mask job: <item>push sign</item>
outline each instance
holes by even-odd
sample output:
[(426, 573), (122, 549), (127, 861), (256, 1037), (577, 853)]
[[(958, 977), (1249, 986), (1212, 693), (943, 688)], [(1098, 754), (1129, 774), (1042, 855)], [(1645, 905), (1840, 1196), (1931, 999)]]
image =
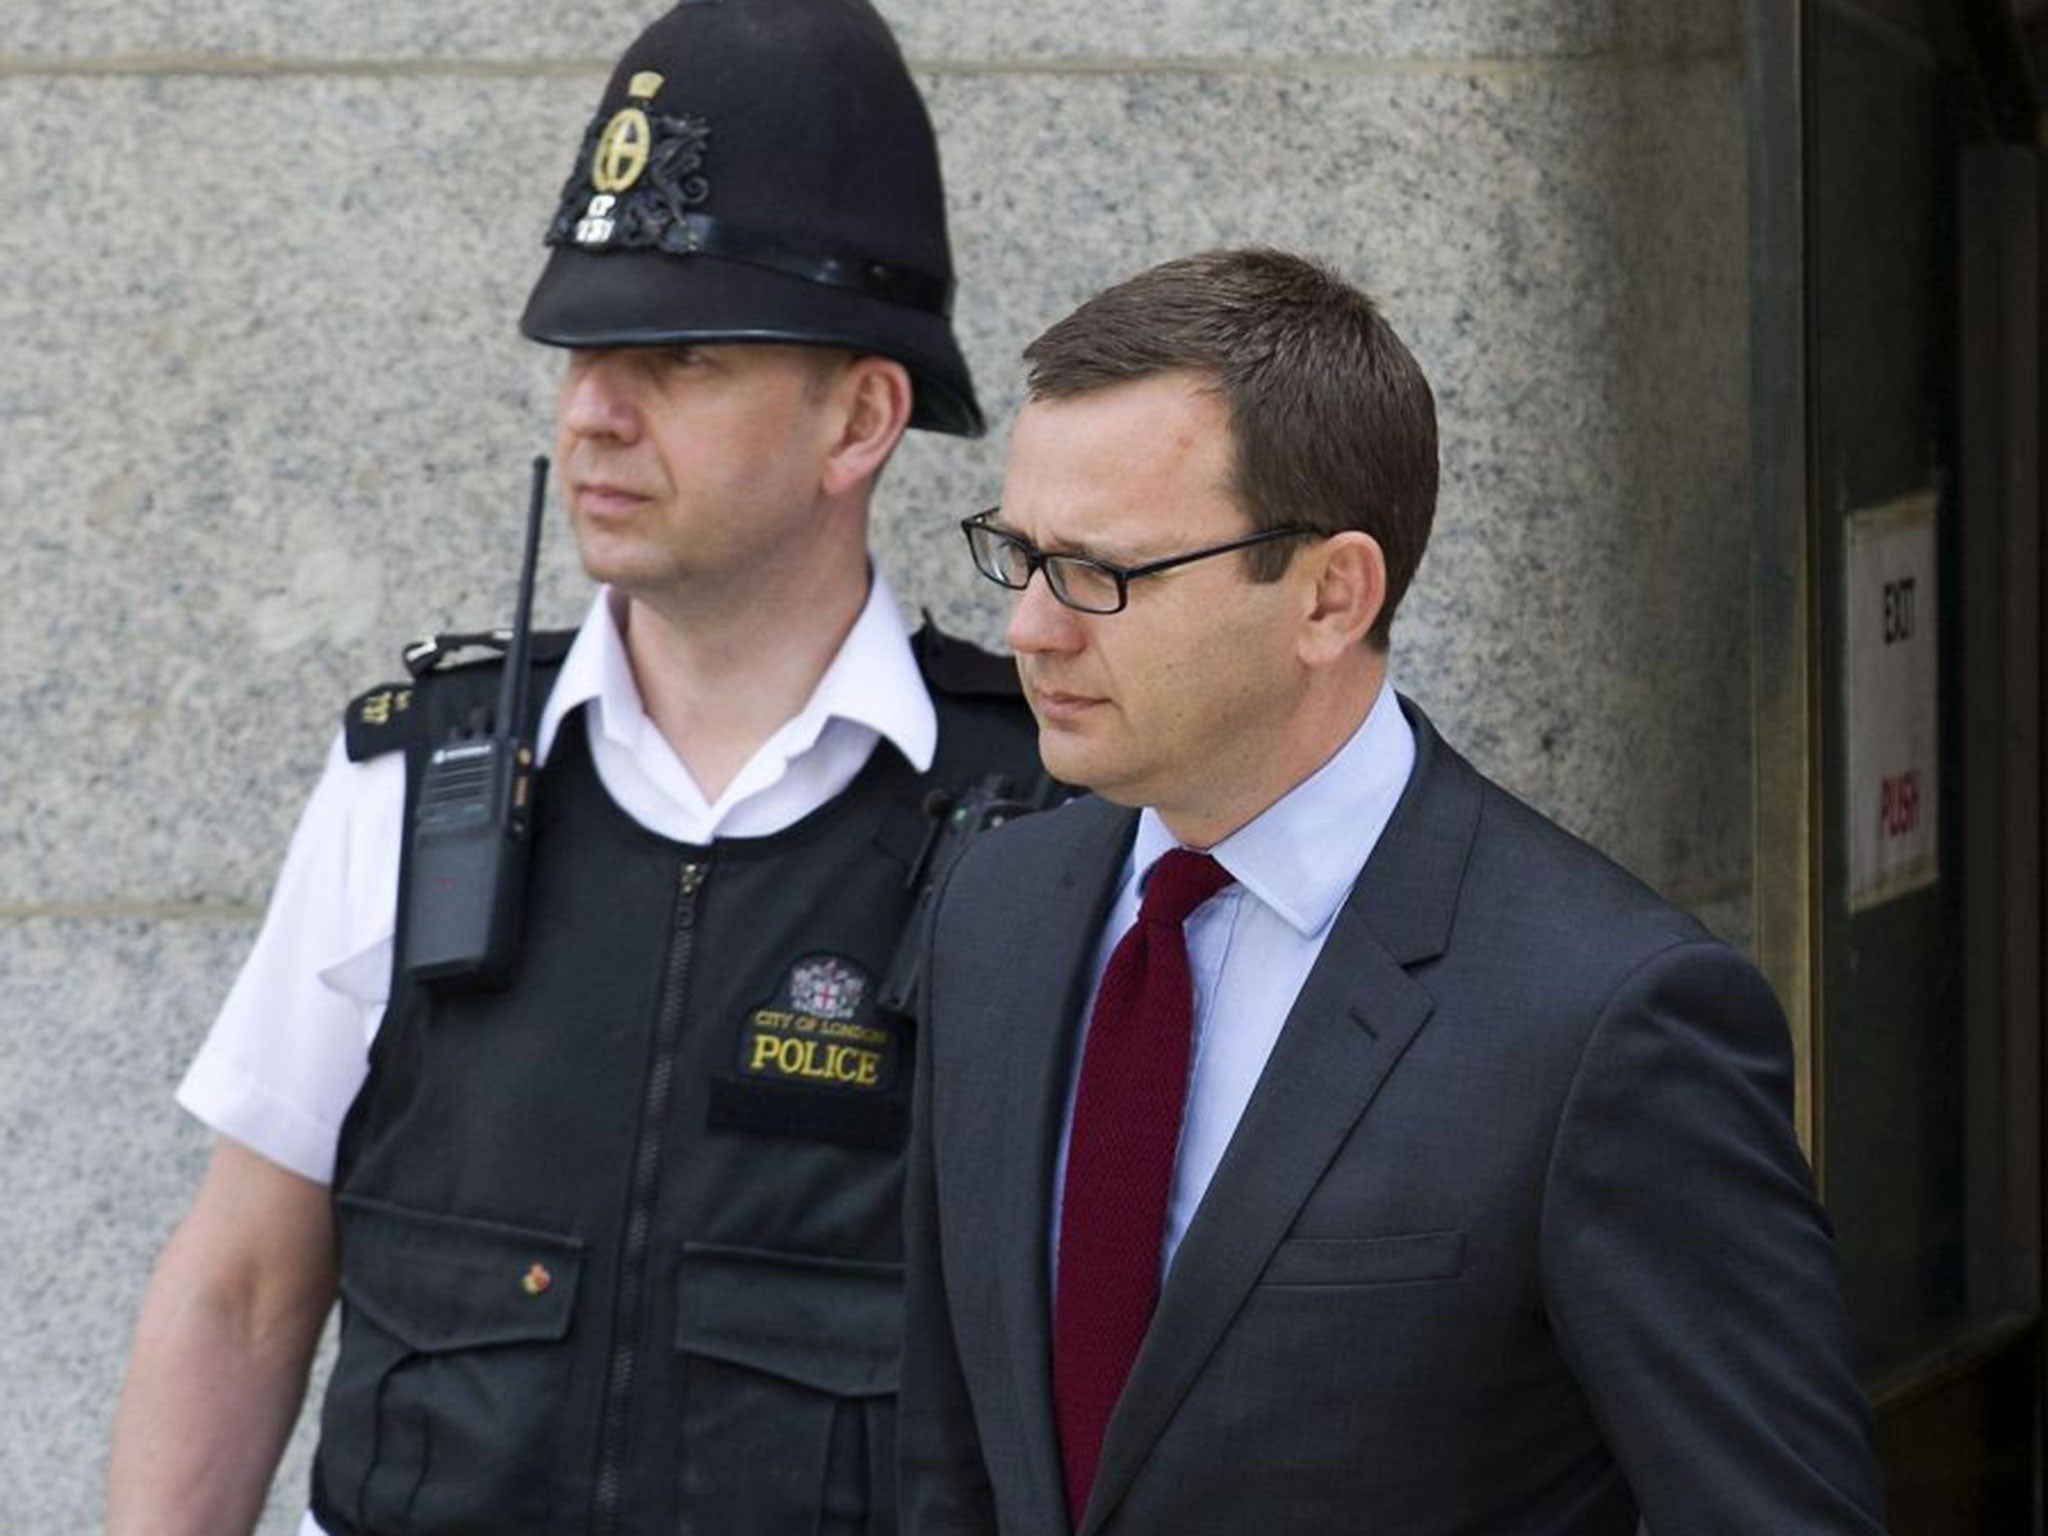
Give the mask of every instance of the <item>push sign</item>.
[(1935, 493), (1925, 492), (1854, 513), (1847, 522), (1845, 565), (1847, 709), (1846, 713), (1848, 908), (1855, 912), (1936, 882), (1939, 876), (1937, 776), (1939, 760), (1937, 676)]

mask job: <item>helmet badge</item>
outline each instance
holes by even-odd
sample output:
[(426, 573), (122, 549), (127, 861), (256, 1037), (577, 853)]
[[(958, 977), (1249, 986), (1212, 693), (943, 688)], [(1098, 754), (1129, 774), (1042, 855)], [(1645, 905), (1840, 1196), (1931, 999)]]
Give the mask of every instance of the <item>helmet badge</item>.
[(594, 193), (576, 226), (575, 239), (582, 245), (604, 245), (612, 239), (616, 226), (615, 212), (620, 194), (632, 189), (647, 169), (654, 147), (654, 134), (647, 110), (665, 78), (655, 71), (636, 72), (629, 83), (628, 105), (616, 112), (605, 125), (591, 151), (587, 175)]
[(663, 249), (683, 254), (698, 249), (690, 210), (706, 201), (710, 188), (702, 172), (711, 130), (705, 119), (687, 115), (657, 115), (648, 110), (664, 78), (649, 71), (632, 76), (629, 105), (590, 124), (547, 238), (548, 245), (571, 244), (588, 249)]
[(593, 186), (599, 193), (618, 194), (631, 188), (647, 168), (652, 145), (652, 129), (646, 110), (665, 78), (654, 72), (637, 73), (629, 85), (629, 103), (608, 121), (593, 155), (590, 173)]

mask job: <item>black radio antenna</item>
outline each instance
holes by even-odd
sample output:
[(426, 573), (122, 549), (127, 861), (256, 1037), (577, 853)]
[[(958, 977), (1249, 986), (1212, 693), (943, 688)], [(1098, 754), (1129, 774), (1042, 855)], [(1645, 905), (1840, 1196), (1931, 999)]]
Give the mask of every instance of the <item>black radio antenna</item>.
[(525, 731), (529, 693), (532, 640), (531, 619), (539, 546), (542, 532), (549, 459), (543, 454), (533, 458), (528, 523), (514, 621), (509, 639), (494, 734), (517, 740)]

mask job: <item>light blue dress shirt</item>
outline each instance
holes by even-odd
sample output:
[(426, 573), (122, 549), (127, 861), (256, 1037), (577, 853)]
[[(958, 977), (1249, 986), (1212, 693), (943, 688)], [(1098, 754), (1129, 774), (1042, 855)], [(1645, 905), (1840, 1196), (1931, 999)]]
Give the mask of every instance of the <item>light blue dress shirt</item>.
[[(1341, 907), (1394, 810), (1415, 763), (1414, 739), (1388, 679), (1363, 722), (1335, 755), (1256, 818), (1208, 850), (1237, 881), (1195, 911), (1185, 925), (1194, 994), (1194, 1034), (1190, 1083), (1170, 1194), (1162, 1257), (1164, 1275), (1227, 1147), (1284, 1024)], [(1145, 808), (1098, 946), (1082, 1024), (1083, 1040), (1104, 970), (1118, 941), (1136, 920), (1144, 876), (1177, 841), (1154, 810)], [(1051, 1200), (1053, 1276), (1056, 1287), (1059, 1222), (1081, 1049), (1068, 1088)]]

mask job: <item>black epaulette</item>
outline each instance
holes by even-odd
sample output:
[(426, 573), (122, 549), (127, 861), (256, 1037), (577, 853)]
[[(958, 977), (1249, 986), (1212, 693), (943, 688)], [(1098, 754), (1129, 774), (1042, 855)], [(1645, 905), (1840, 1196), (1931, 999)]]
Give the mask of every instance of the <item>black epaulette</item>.
[[(409, 644), (401, 654), (409, 675), (406, 681), (380, 684), (355, 697), (346, 708), (344, 719), (344, 745), (349, 760), (359, 762), (409, 746), (423, 713), (415, 708), (417, 684), (428, 676), (501, 661), (509, 642), (509, 631), (433, 635)], [(572, 645), (576, 630), (536, 631), (532, 637), (532, 659), (537, 666), (558, 663)], [(472, 656), (460, 656), (465, 651), (481, 652)]]
[(410, 681), (402, 683), (384, 683), (370, 689), (350, 701), (344, 715), (344, 739), (346, 754), (351, 761), (360, 762), (405, 747), (412, 738), (414, 690)]
[(963, 639), (943, 634), (926, 610), (921, 627), (911, 637), (911, 646), (921, 673), (929, 687), (954, 697), (1019, 700), (1024, 696), (1013, 656), (991, 652)]

